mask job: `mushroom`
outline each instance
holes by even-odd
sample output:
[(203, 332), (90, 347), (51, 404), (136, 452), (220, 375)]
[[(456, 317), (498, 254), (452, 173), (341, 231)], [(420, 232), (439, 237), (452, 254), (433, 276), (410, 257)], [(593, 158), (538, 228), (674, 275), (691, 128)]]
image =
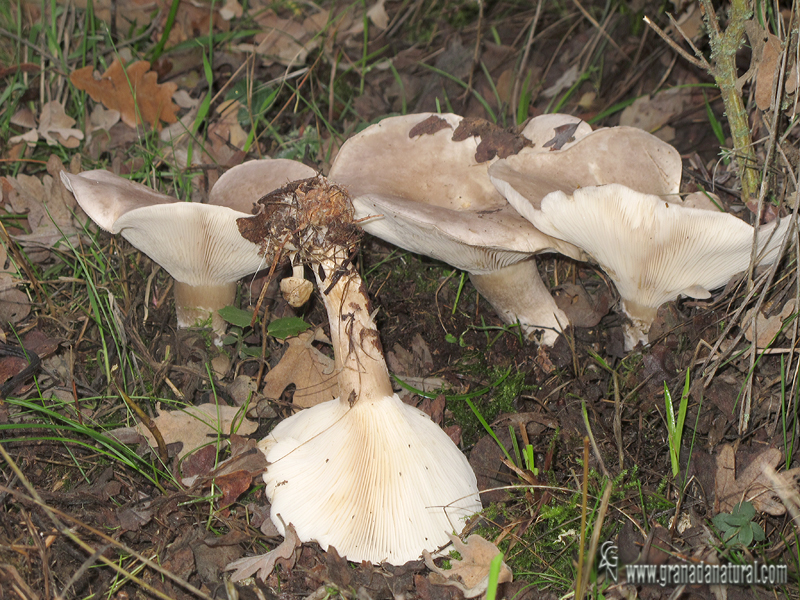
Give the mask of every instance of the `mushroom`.
[[(211, 320), (211, 327), (217, 335), (225, 332), (226, 324), (216, 311), (234, 302), (238, 280), (261, 269), (264, 264), (257, 245), (245, 240), (239, 235), (236, 219), (249, 216), (254, 203), (264, 193), (280, 187), (300, 173), (306, 176), (314, 170), (293, 161), (266, 160), (238, 165), (222, 176), (212, 190), (210, 204), (182, 202), (104, 170), (89, 171), (76, 175), (62, 173), (62, 179), (85, 212), (99, 227), (114, 234), (118, 233), (164, 268), (175, 280), (175, 302), (179, 328), (191, 327)], [(223, 204), (233, 204), (248, 211), (235, 210)]]
[(422, 412), (404, 403), (393, 393), (378, 334), (363, 283), (349, 258), (359, 239), (359, 231), (353, 223), (353, 208), (345, 191), (320, 177), (293, 183), (261, 200), (263, 211), (254, 218), (239, 220), (241, 233), (251, 242), (260, 242), (267, 253), (283, 247), (310, 264), (329, 318), (340, 397), (304, 410), (281, 422), (259, 445), (269, 461), (264, 478), (273, 521), (281, 533), (291, 523), (302, 541), (317, 541), (323, 548), (334, 547), (351, 561), (387, 562), (397, 565), (419, 558), (423, 550), (431, 551), (447, 543), (450, 531), (461, 531), (466, 517), (481, 509), (476, 478), (464, 456), (445, 433)]
[[(648, 343), (647, 333), (660, 305), (681, 295), (701, 299), (710, 298), (710, 291), (726, 284), (734, 275), (747, 269), (750, 263), (754, 228), (731, 214), (682, 206), (653, 195), (643, 194), (618, 184), (578, 188), (570, 196), (560, 190), (550, 193), (536, 206), (512, 194), (508, 197), (545, 234), (565, 240), (581, 248), (598, 263), (614, 282), (621, 298), (623, 310), (632, 323), (625, 329), (626, 349), (631, 349), (639, 342)], [(762, 227), (758, 232), (758, 264), (765, 265), (775, 261), (791, 220), (785, 219)]]
[[(489, 133), (478, 137), (469, 130), (476, 123), (453, 114), (426, 113), (386, 118), (347, 140), (338, 153), (330, 172), (329, 178), (346, 187), (353, 198), (357, 219), (367, 219), (360, 225), (369, 233), (407, 250), (436, 258), (469, 273), (473, 284), (505, 321), (512, 324), (519, 321), (526, 336), (542, 330), (540, 342), (551, 346), (568, 322), (566, 315), (558, 308), (541, 280), (533, 255), (542, 252), (555, 251), (580, 259), (583, 254), (574, 246), (544, 235), (518, 214), (496, 190), (487, 175), (488, 161), (478, 162), (476, 154), (506, 153), (525, 146), (523, 152), (548, 152), (547, 148), (527, 148), (524, 138), (507, 136), (498, 141)], [(580, 122), (575, 117), (547, 115), (550, 126)], [(546, 138), (539, 127), (535, 136), (540, 141)], [(584, 135), (588, 126), (584, 126), (578, 135)], [(518, 144), (509, 149), (509, 142)]]

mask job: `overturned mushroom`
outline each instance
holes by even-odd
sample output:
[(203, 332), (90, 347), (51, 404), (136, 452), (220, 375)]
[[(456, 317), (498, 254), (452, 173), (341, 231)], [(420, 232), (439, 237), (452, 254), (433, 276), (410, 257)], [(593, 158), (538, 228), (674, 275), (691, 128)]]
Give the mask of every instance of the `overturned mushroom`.
[[(78, 175), (62, 174), (62, 179), (85, 212), (101, 228), (114, 234), (118, 233), (164, 268), (175, 280), (174, 288), (178, 326), (184, 328), (211, 320), (211, 327), (217, 334), (225, 331), (225, 323), (216, 311), (235, 301), (237, 280), (265, 266), (258, 246), (242, 238), (237, 231), (236, 219), (250, 215), (250, 209), (258, 198), (255, 189), (272, 190), (285, 184), (298, 173), (294, 161), (256, 161), (260, 163), (275, 163), (270, 169), (261, 164), (256, 170), (248, 162), (233, 168), (221, 177), (212, 191), (212, 204), (182, 202), (103, 170), (85, 172)], [(229, 202), (245, 208), (248, 212), (241, 212), (224, 205)]]
[[(372, 217), (361, 224), (366, 231), (407, 250), (433, 257), (468, 272), (475, 286), (507, 323), (520, 322), (526, 336), (542, 330), (541, 343), (551, 345), (568, 322), (566, 315), (558, 308), (541, 280), (533, 255), (541, 252), (556, 251), (578, 259), (583, 255), (575, 246), (544, 235), (518, 214), (494, 188), (487, 175), (488, 161), (479, 162), (475, 157), (507, 156), (509, 152), (548, 152), (549, 148), (542, 148), (546, 127), (536, 130), (540, 147), (528, 148), (532, 141), (518, 136), (493, 137), (491, 132), (478, 135), (486, 127), (475, 127), (475, 122), (452, 114), (416, 114), (385, 119), (349, 139), (341, 148), (331, 169), (330, 179), (345, 186), (353, 198), (357, 220)], [(556, 123), (580, 126), (580, 121), (572, 116), (548, 116), (551, 139)], [(584, 125), (575, 135), (586, 135), (588, 126)]]
[[(747, 269), (750, 262), (754, 231), (751, 226), (730, 214), (681, 206), (675, 203), (662, 201), (658, 196), (643, 194), (621, 185), (614, 184), (576, 189), (571, 196), (559, 191), (546, 195), (536, 207), (525, 203), (526, 216), (546, 234), (563, 239), (580, 247), (598, 263), (614, 282), (622, 300), (622, 308), (632, 323), (626, 329), (626, 348), (631, 349), (639, 342), (648, 343), (647, 333), (660, 305), (681, 295), (703, 299), (710, 297), (710, 290), (723, 286), (736, 274)], [(768, 264), (777, 260), (779, 249), (788, 230), (790, 218), (761, 227), (758, 233), (758, 264)]]
[(462, 530), (465, 518), (480, 509), (476, 479), (466, 459), (449, 437), (422, 412), (404, 403), (393, 393), (378, 335), (362, 282), (350, 258), (360, 236), (353, 222), (353, 208), (344, 190), (320, 177), (293, 183), (261, 200), (263, 210), (256, 218), (239, 220), (241, 234), (251, 241), (261, 243), (268, 255), (280, 247), (296, 253), (312, 266), (329, 317), (340, 397), (302, 411), (281, 422), (260, 445), (270, 463), (264, 478), (273, 521), (280, 531), (291, 523), (302, 541), (317, 541), (324, 548), (331, 546), (350, 560), (400, 564), (419, 558), (423, 550), (433, 550), (448, 542), (448, 533)]

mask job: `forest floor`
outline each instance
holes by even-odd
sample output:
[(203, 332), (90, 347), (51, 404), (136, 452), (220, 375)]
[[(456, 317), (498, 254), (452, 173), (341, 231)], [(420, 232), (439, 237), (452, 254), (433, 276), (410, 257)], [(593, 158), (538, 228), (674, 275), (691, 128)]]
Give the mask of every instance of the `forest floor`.
[[(97, 229), (62, 186), (59, 173), (104, 168), (183, 200), (203, 202), (222, 172), (249, 159), (294, 158), (326, 175), (338, 150), (350, 136), (390, 114), (452, 112), (515, 129), (544, 112), (575, 114), (596, 128), (630, 124), (647, 130), (678, 148), (684, 164), (682, 191), (713, 190), (724, 209), (752, 223), (758, 205), (741, 201), (740, 178), (721, 95), (712, 78), (679, 56), (642, 20), (646, 15), (678, 39), (660, 2), (389, 0), (357, 2), (102, 0), (71, 3), (22, 1), (0, 8), (0, 149), (0, 452), (0, 598), (383, 598), (460, 599), (464, 594), (418, 560), (399, 566), (350, 563), (313, 543), (298, 545), (269, 576), (231, 583), (224, 569), (233, 560), (275, 549), (282, 541), (271, 523), (260, 474), (265, 462), (252, 447), (295, 407), (315, 352), (331, 356), (330, 345), (304, 337), (305, 353), (287, 335), (328, 326), (319, 298), (298, 309), (288, 305), (266, 273), (243, 281), (236, 308), (250, 310), (267, 284), (260, 322), (251, 328), (237, 311), (220, 350), (205, 330), (176, 330), (170, 276), (123, 239)], [(542, 277), (574, 325), (549, 348), (524, 339), (480, 298), (465, 273), (366, 236), (358, 258), (392, 373), (424, 394), (397, 389), (440, 424), (465, 452), (478, 477), (484, 508), (465, 528), (498, 545), (515, 578), (497, 589), (497, 598), (678, 598), (800, 597), (800, 529), (797, 323), (799, 286), (795, 250), (752, 286), (741, 276), (707, 300), (682, 299), (661, 306), (647, 345), (626, 352), (616, 289), (601, 269), (551, 253), (538, 258)], [(796, 23), (768, 7), (757, 31), (767, 40), (756, 53), (745, 43), (737, 55), (740, 75), (761, 65), (742, 89), (759, 166), (767, 175), (765, 221), (792, 213), (798, 161)], [(602, 542), (614, 542), (620, 564), (677, 565), (683, 562), (786, 565), (788, 584), (726, 586), (632, 585), (613, 581), (598, 564)], [(232, 406), (242, 427), (220, 426), (201, 450), (186, 437), (192, 423), (170, 424), (164, 414), (207, 403)], [(667, 5), (702, 52), (708, 52), (699, 5)], [(769, 51), (784, 56), (785, 95), (779, 102), (764, 94)], [(150, 449), (134, 426), (158, 414), (166, 455)], [(665, 390), (684, 422), (671, 428)], [(749, 327), (758, 316), (756, 344)]]

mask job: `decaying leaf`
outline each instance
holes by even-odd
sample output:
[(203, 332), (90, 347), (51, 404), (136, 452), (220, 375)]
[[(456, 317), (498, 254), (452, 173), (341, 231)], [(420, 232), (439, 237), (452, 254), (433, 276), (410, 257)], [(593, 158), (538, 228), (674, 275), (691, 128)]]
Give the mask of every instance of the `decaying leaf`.
[(239, 49), (247, 51), (252, 50), (263, 57), (265, 65), (270, 66), (276, 62), (285, 66), (296, 66), (304, 64), (310, 50), (314, 49), (318, 44), (318, 40), (311, 39), (314, 32), (310, 32), (304, 25), (293, 20), (279, 17), (273, 10), (269, 9), (255, 18), (262, 32), (253, 37), (256, 44), (255, 48), (246, 44), (239, 45)]
[(293, 525), (289, 523), (285, 528), (286, 534), (284, 541), (275, 549), (263, 555), (243, 558), (229, 564), (225, 569), (235, 571), (231, 576), (231, 581), (237, 582), (252, 576), (257, 572), (260, 579), (264, 582), (277, 564), (286, 569), (291, 569), (299, 556), (302, 544), (298, 538)]
[[(451, 559), (451, 569), (443, 570), (436, 566), (429, 552), (423, 550), (423, 557), (427, 567), (432, 570), (431, 583), (456, 587), (461, 590), (466, 598), (474, 598), (485, 593), (488, 586), (489, 571), (491, 560), (501, 552), (495, 545), (478, 535), (470, 535), (465, 544), (457, 536), (449, 535), (454, 547), (461, 555), (461, 560)], [(504, 583), (513, 581), (513, 575), (509, 567), (503, 562), (501, 566), (498, 582)]]
[[(72, 194), (67, 191), (59, 177), (63, 167), (57, 156), (51, 155), (47, 165), (48, 175), (39, 178), (22, 174), (15, 177), (5, 177), (7, 192), (5, 206), (8, 211), (17, 214), (26, 214), (30, 233), (15, 235), (14, 238), (26, 247), (39, 247), (50, 248), (65, 237), (77, 236), (78, 229), (73, 223), (73, 213), (79, 210)], [(36, 261), (49, 257), (49, 253), (35, 253), (28, 257)]]
[[(759, 312), (756, 318), (757, 344), (758, 348), (764, 348), (768, 346), (779, 332), (783, 326), (784, 322), (795, 311), (795, 303), (793, 299), (788, 301), (780, 312), (769, 317), (766, 317), (763, 310)], [(753, 332), (751, 320), (753, 316), (753, 311), (752, 309), (746, 313), (741, 322), (746, 339), (751, 342), (753, 341)]]
[(366, 15), (378, 29), (383, 30), (387, 28), (389, 23), (389, 17), (385, 8), (385, 0), (378, 0), (372, 7), (367, 10)]
[[(783, 454), (778, 448), (769, 448), (754, 457), (752, 461), (737, 477), (735, 467), (735, 453), (732, 445), (724, 445), (717, 459), (717, 468), (715, 486), (715, 513), (731, 512), (734, 506), (743, 501), (750, 501), (758, 511), (777, 516), (785, 513), (786, 509), (773, 489), (771, 483), (766, 474), (767, 467), (774, 469), (782, 460)], [(785, 479), (794, 481), (796, 487), (800, 472), (800, 467), (781, 473)]]
[(177, 89), (177, 84), (170, 82), (162, 84), (157, 84), (157, 74), (150, 70), (150, 63), (146, 61), (137, 61), (125, 67), (117, 58), (103, 75), (95, 74), (91, 65), (77, 70), (71, 74), (70, 79), (75, 87), (88, 93), (95, 101), (100, 102), (107, 108), (119, 111), (123, 122), (132, 128), (144, 121), (156, 128), (160, 128), (160, 122), (173, 123), (177, 121), (178, 106), (172, 102), (172, 95)]
[(232, 166), (241, 162), (243, 154), (242, 149), (247, 141), (247, 134), (242, 128), (238, 120), (238, 113), (244, 107), (236, 100), (230, 100), (222, 103), (216, 108), (216, 112), (220, 114), (220, 119), (214, 122), (208, 126), (208, 143), (204, 149), (211, 159), (205, 162), (213, 162), (220, 165), (228, 165)]
[(16, 288), (17, 284), (15, 278), (17, 271), (8, 258), (5, 246), (0, 243), (0, 335), (2, 335), (2, 328), (8, 323), (17, 323), (26, 317), (30, 312), (30, 304), (27, 295), (22, 291)]
[(687, 88), (674, 88), (657, 93), (652, 96), (645, 96), (638, 98), (621, 113), (619, 125), (636, 127), (652, 133), (664, 141), (671, 141), (675, 135), (674, 129), (666, 125), (673, 117), (682, 112), (691, 100), (691, 90)]
[(745, 22), (745, 31), (750, 42), (752, 50), (751, 55), (751, 63), (748, 71), (737, 80), (737, 86), (740, 91), (745, 82), (755, 77), (755, 98), (758, 108), (765, 112), (771, 107), (772, 94), (775, 78), (778, 74), (777, 68), (781, 54), (781, 43), (779, 38), (761, 26), (756, 18)]
[(298, 407), (307, 408), (338, 396), (338, 387), (334, 371), (334, 361), (314, 347), (313, 341), (329, 342), (320, 328), (313, 331), (309, 330), (286, 340), (288, 345), (279, 363), (265, 377), (262, 392), (267, 398), (279, 398), (283, 392), (291, 383), (296, 387), (292, 401)]
[(41, 136), (50, 146), (62, 145), (67, 148), (77, 148), (85, 136), (81, 130), (72, 128), (76, 121), (67, 115), (63, 105), (57, 101), (50, 101), (43, 106), (38, 127), (36, 126), (35, 119), (30, 111), (19, 111), (12, 119), (12, 123), (22, 126), (34, 128), (26, 133), (10, 138), (9, 143), (14, 144), (24, 141), (33, 147)]
[[(198, 448), (218, 441), (218, 435), (226, 436), (231, 433), (233, 423), (238, 424), (237, 433), (247, 435), (256, 431), (258, 424), (243, 417), (239, 408), (206, 403), (202, 405), (192, 406), (176, 411), (162, 411), (159, 407), (157, 416), (154, 421), (166, 444), (182, 442), (183, 446), (177, 455), (181, 457)], [(157, 446), (154, 436), (144, 425), (138, 423), (134, 428), (119, 428), (110, 433), (117, 439), (128, 439), (127, 436), (134, 432), (142, 435), (154, 450)]]

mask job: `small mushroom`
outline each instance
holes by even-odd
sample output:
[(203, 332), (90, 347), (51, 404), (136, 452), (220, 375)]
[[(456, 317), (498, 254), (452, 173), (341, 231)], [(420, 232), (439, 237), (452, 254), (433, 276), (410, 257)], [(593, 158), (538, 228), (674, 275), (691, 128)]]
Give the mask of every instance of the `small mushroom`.
[(263, 211), (253, 218), (240, 220), (242, 234), (271, 252), (280, 247), (290, 247), (312, 267), (328, 315), (340, 397), (304, 410), (284, 420), (259, 445), (270, 463), (264, 477), (273, 521), (281, 533), (291, 523), (301, 541), (316, 541), (325, 549), (331, 546), (351, 561), (387, 562), (397, 565), (419, 558), (423, 550), (432, 551), (449, 542), (448, 534), (462, 529), (466, 517), (481, 509), (476, 479), (466, 458), (439, 426), (419, 410), (402, 402), (393, 392), (378, 333), (363, 283), (349, 257), (360, 236), (353, 222), (353, 208), (344, 190), (320, 177), (294, 183), (262, 200)]
[[(754, 228), (731, 214), (682, 206), (653, 195), (643, 194), (617, 184), (576, 189), (570, 196), (559, 190), (544, 197), (537, 208), (526, 202), (526, 214), (537, 227), (548, 235), (565, 240), (583, 249), (605, 271), (615, 284), (621, 298), (623, 310), (632, 323), (625, 330), (627, 349), (631, 349), (639, 342), (648, 343), (647, 333), (660, 305), (681, 295), (702, 299), (710, 298), (710, 291), (726, 284), (734, 275), (747, 269), (750, 262)], [(758, 264), (765, 265), (775, 261), (791, 220), (787, 218), (762, 227), (758, 233)]]
[[(225, 332), (226, 324), (216, 311), (234, 302), (238, 280), (263, 268), (265, 263), (257, 245), (242, 239), (235, 220), (251, 215), (251, 209), (258, 198), (283, 185), (298, 174), (314, 174), (314, 170), (293, 161), (263, 160), (236, 166), (223, 175), (211, 191), (211, 204), (182, 202), (104, 170), (88, 171), (75, 176), (62, 172), (62, 179), (88, 216), (104, 230), (121, 235), (160, 265), (175, 279), (174, 288), (178, 328), (191, 327), (211, 320), (211, 327), (218, 334)], [(228, 205), (240, 206), (244, 211), (235, 210)]]
[[(489, 134), (482, 136), (471, 134), (472, 122), (457, 115), (428, 113), (386, 118), (349, 139), (341, 148), (330, 171), (330, 179), (345, 186), (353, 198), (357, 219), (365, 219), (360, 225), (369, 233), (407, 250), (432, 257), (468, 272), (473, 283), (507, 323), (519, 321), (526, 336), (542, 330), (541, 343), (551, 346), (568, 322), (566, 315), (558, 308), (540, 278), (533, 255), (552, 250), (579, 259), (583, 255), (575, 246), (542, 234), (515, 211), (493, 186), (487, 174), (489, 162), (475, 160), (480, 147), (483, 155), (513, 151), (548, 152), (548, 148), (527, 148), (530, 141), (507, 134), (499, 142)], [(551, 126), (576, 123), (574, 116), (547, 116)], [(541, 128), (534, 135), (541, 144), (546, 137)], [(493, 140), (498, 146), (485, 148)], [(577, 135), (586, 134), (586, 125)]]

